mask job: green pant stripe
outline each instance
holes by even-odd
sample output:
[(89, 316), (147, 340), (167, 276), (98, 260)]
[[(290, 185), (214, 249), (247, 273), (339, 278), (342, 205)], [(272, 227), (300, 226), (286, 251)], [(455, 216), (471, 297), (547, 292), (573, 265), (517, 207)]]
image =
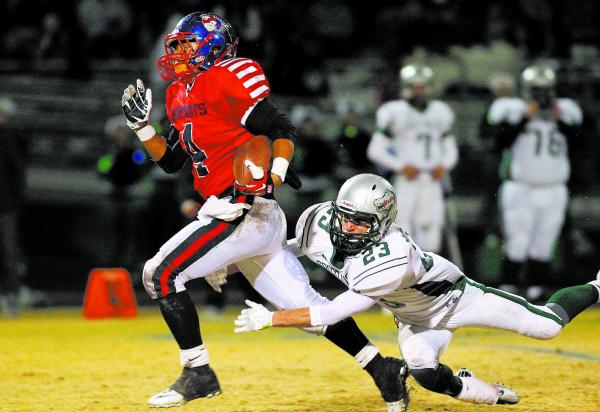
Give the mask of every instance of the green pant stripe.
[(556, 315), (546, 312), (537, 308), (533, 306), (522, 297), (515, 296), (494, 288), (483, 285), (470, 279), (466, 279), (468, 284), (482, 290), (485, 293), (491, 293), (505, 299), (509, 300), (522, 306), (532, 313), (536, 315), (544, 317), (554, 321), (558, 323), (559, 325), (564, 326), (564, 323), (562, 319)]

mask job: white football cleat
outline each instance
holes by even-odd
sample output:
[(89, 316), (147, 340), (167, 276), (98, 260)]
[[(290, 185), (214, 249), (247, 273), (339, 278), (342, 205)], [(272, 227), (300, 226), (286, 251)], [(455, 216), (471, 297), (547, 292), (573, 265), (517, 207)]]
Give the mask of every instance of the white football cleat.
[(455, 375), (463, 380), (463, 389), (460, 394), (456, 396), (457, 399), (480, 404), (503, 404), (510, 405), (518, 403), (520, 399), (515, 390), (501, 383), (489, 384), (479, 379), (469, 370), (465, 368), (460, 368)]
[(515, 390), (501, 383), (496, 383), (495, 385), (498, 390), (498, 400), (495, 404), (503, 404), (510, 405), (517, 404), (520, 400), (519, 396)]
[(186, 403), (183, 395), (174, 390), (168, 388), (162, 391), (148, 399), (148, 406), (152, 408), (164, 408), (175, 407), (180, 406)]
[(387, 410), (387, 412), (406, 412), (407, 410), (407, 406), (404, 400), (400, 400), (402, 401), (392, 402), (386, 402)]

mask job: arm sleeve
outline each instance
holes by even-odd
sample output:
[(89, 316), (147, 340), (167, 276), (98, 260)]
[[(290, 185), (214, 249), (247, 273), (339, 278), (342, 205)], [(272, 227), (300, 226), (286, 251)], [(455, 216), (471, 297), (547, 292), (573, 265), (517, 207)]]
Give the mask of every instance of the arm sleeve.
[(561, 114), (560, 118), (557, 122), (557, 126), (559, 130), (569, 141), (573, 141), (576, 137), (582, 134), (583, 112), (577, 103), (571, 99), (564, 98), (559, 100), (558, 103)]
[(346, 291), (327, 304), (309, 307), (312, 326), (316, 326), (331, 325), (351, 316), (356, 313), (362, 312), (367, 310), (377, 303), (378, 299), (374, 299), (351, 291)]
[(457, 164), (459, 155), (455, 137), (453, 136), (447, 136), (443, 138), (442, 142), (443, 148), (443, 155), (442, 164), (446, 169), (450, 170)]
[(525, 128), (526, 123), (527, 125), (528, 119), (523, 117), (518, 124), (513, 124), (505, 121), (494, 126), (493, 131), (495, 142), (496, 149), (500, 152), (509, 147), (514, 143), (517, 138)]
[(265, 98), (254, 106), (250, 113), (245, 120), (245, 127), (252, 133), (256, 135), (266, 135), (272, 140), (280, 138), (286, 138), (295, 141), (296, 137), (296, 129), (286, 115), (268, 99)]
[(290, 252), (292, 252), (296, 257), (300, 257), (304, 255), (304, 254), (298, 242), (294, 237), (293, 239), (289, 239), (287, 242), (287, 246)]
[(156, 163), (167, 174), (179, 173), (185, 166), (189, 160), (189, 156), (183, 149), (179, 143), (178, 134), (179, 136), (179, 131), (173, 126), (172, 125), (167, 141), (167, 149), (165, 153)]
[(569, 142), (572, 142), (576, 137), (581, 135), (582, 129), (580, 125), (570, 125), (566, 123), (561, 120), (557, 121), (557, 126), (560, 132), (566, 137)]
[(403, 165), (401, 160), (394, 151), (394, 149), (390, 140), (388, 131), (391, 121), (390, 105), (384, 103), (376, 112), (375, 130), (367, 148), (367, 157), (374, 163), (378, 165), (389, 169), (395, 171), (402, 169)]
[(378, 130), (373, 135), (367, 148), (367, 157), (374, 163), (394, 171), (401, 170), (403, 166), (402, 162), (395, 154), (391, 143), (384, 133)]

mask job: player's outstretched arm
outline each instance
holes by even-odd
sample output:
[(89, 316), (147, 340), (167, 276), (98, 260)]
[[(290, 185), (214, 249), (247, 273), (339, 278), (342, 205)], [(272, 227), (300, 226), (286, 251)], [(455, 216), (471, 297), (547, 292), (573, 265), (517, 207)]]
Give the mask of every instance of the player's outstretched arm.
[(234, 332), (239, 333), (261, 330), (271, 327), (303, 327), (332, 325), (352, 316), (352, 315), (366, 310), (373, 306), (377, 301), (369, 297), (350, 291), (346, 291), (327, 304), (296, 309), (272, 312), (262, 305), (248, 300), (245, 301), (249, 308), (242, 310), (235, 323), (238, 327)]

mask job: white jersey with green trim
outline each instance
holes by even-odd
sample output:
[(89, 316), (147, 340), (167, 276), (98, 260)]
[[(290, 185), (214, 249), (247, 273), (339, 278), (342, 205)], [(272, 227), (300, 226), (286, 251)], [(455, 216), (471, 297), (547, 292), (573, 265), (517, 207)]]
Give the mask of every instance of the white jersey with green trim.
[[(557, 127), (557, 122), (548, 118), (547, 114), (543, 116), (536, 116), (528, 120), (523, 131), (519, 135), (511, 147), (512, 158), (510, 168), (511, 179), (519, 182), (534, 185), (544, 185), (566, 183), (570, 176), (570, 166), (567, 140)], [(527, 104), (525, 100), (517, 98), (500, 98), (494, 101), (488, 112), (488, 123), (493, 124), (507, 122), (514, 125), (526, 118)], [(583, 117), (581, 109), (575, 101), (567, 98), (560, 98), (556, 100), (556, 104), (560, 111), (560, 120), (570, 126), (581, 125)]]
[(423, 252), (399, 226), (393, 224), (380, 242), (355, 255), (345, 256), (336, 251), (330, 239), (329, 230), (329, 222), (333, 211), (330, 202), (313, 205), (300, 216), (296, 228), (296, 239), (304, 255), (338, 278), (351, 290), (374, 299), (382, 306), (392, 311), (400, 322), (431, 328), (436, 326), (441, 319), (451, 310), (463, 291), (466, 277), (456, 266), (444, 258), (433, 253)]
[[(451, 108), (444, 102), (437, 100), (430, 101), (424, 111), (420, 111), (413, 107), (405, 100), (396, 100), (385, 103), (379, 107), (376, 114), (376, 128), (386, 133), (391, 139), (395, 154), (398, 159), (400, 165), (409, 164), (423, 171), (431, 170), (438, 166), (443, 165), (448, 168), (452, 168), (456, 162), (455, 150), (450, 150), (445, 142), (444, 136), (449, 132), (453, 125), (455, 116)], [(453, 139), (451, 144), (455, 144)]]

